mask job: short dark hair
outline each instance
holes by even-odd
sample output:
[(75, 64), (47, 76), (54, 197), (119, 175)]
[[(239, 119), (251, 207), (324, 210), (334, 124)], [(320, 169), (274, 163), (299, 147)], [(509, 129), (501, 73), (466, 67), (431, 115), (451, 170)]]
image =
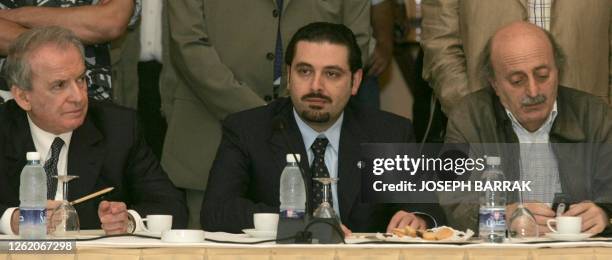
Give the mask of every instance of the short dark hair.
[(363, 67), (363, 64), (361, 58), (361, 51), (356, 41), (356, 39), (353, 33), (349, 28), (342, 24), (337, 24), (325, 22), (313, 22), (299, 29), (293, 36), (288, 44), (285, 56), (285, 64), (290, 66), (295, 55), (297, 43), (301, 41), (314, 42), (318, 43), (325, 42), (346, 46), (348, 50), (348, 61), (352, 74)]
[[(484, 87), (489, 85), (488, 80), (495, 77), (495, 71), (494, 71), (491, 59), (492, 47), (492, 42), (495, 35), (492, 35), (487, 42), (481, 55), (481, 58), (479, 62), (480, 79)], [(540, 28), (540, 29), (546, 36), (552, 48), (553, 54), (555, 61), (555, 65), (558, 71), (558, 77), (561, 78), (566, 59), (566, 57), (562, 49), (555, 39), (553, 35), (548, 31), (544, 30)]]

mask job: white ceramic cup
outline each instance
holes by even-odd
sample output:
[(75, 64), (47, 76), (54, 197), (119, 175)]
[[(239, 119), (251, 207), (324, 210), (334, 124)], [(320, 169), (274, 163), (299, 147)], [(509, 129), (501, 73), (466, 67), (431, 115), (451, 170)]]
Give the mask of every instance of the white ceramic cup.
[[(556, 233), (563, 234), (580, 234), (582, 225), (582, 217), (566, 216), (560, 216), (555, 219), (550, 219), (546, 222), (549, 229)], [(552, 223), (555, 223), (556, 229), (551, 226)]]
[(143, 222), (146, 222), (146, 226), (145, 231), (147, 232), (159, 234), (172, 228), (172, 215), (147, 215), (146, 218), (142, 219)]
[(275, 213), (255, 213), (253, 217), (254, 225), (255, 229), (259, 231), (276, 231), (277, 229), (278, 222), (279, 218), (279, 214)]

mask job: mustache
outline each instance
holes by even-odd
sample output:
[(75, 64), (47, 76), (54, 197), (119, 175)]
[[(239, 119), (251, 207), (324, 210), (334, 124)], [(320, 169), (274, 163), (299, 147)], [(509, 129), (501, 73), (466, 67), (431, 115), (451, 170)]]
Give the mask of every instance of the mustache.
[(543, 103), (547, 100), (547, 97), (545, 95), (539, 94), (537, 96), (533, 97), (524, 97), (521, 101), (521, 105), (526, 106), (537, 105)]
[(326, 100), (326, 101), (330, 102), (332, 101), (331, 97), (324, 95), (320, 93), (319, 93), (312, 92), (307, 94), (303, 96), (302, 96), (301, 100), (304, 100), (310, 98), (318, 98)]

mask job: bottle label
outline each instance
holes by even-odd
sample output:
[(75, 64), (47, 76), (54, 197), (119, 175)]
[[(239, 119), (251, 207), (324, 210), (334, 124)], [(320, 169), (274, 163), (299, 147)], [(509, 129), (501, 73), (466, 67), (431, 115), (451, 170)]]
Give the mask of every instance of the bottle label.
[(499, 208), (481, 208), (479, 212), (479, 224), (480, 232), (485, 231), (497, 231), (502, 232), (506, 230), (505, 207)]
[(42, 208), (27, 209), (21, 208), (20, 207), (20, 212), (19, 221), (20, 225), (45, 225), (46, 227), (46, 209)]
[(305, 213), (303, 210), (287, 209), (285, 210), (281, 210), (280, 215), (281, 218), (285, 218), (300, 219), (304, 218)]

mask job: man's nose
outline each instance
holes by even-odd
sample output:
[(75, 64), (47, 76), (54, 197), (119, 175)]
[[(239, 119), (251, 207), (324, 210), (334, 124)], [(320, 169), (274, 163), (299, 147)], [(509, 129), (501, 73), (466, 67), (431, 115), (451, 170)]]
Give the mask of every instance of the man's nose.
[(323, 77), (322, 73), (315, 73), (313, 79), (311, 83), (311, 90), (314, 92), (319, 92), (323, 90), (324, 86)]
[(530, 97), (534, 97), (538, 95), (539, 93), (539, 88), (540, 90), (539, 83), (532, 77), (530, 77), (529, 80), (528, 84), (526, 88), (526, 95)]
[(79, 85), (80, 84), (75, 81), (71, 81), (70, 83), (69, 92), (69, 99), (70, 101), (79, 103), (83, 101), (84, 97), (83, 93), (82, 93), (84, 90), (83, 86)]

